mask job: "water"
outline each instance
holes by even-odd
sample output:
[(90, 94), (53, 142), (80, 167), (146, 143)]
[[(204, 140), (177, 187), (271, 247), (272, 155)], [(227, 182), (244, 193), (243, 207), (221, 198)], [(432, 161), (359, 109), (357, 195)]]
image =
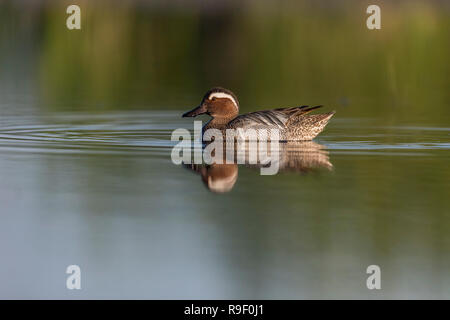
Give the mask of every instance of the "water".
[[(0, 1), (0, 298), (210, 298), (450, 298), (450, 168), (450, 61), (450, 7), (446, 1), (381, 1), (381, 30), (367, 30), (367, 3), (359, 1), (331, 2), (319, 1), (175, 1), (77, 1), (81, 10), (81, 30), (67, 30), (67, 5), (60, 1)], [(175, 165), (171, 160), (171, 132), (178, 127), (192, 127), (191, 119), (181, 119), (181, 114), (197, 105), (206, 91), (217, 84), (232, 90), (238, 96), (241, 113), (273, 108), (306, 105), (324, 105), (324, 112), (337, 111), (326, 130), (312, 143), (283, 145), (279, 174), (264, 177), (255, 165), (203, 166)], [(82, 290), (66, 290), (66, 267), (73, 264), (81, 266)], [(380, 265), (382, 290), (367, 290), (368, 265)]]
[[(302, 151), (303, 160), (320, 153), (320, 159), (313, 165), (300, 161), (303, 170), (282, 170), (278, 175), (262, 176), (257, 168), (239, 164), (236, 181), (223, 190), (211, 190), (198, 173), (171, 162), (170, 153), (175, 143), (169, 140), (173, 129), (192, 126), (191, 121), (179, 117), (184, 110), (175, 111), (129, 111), (94, 113), (73, 112), (7, 113), (0, 118), (0, 195), (1, 210), (0, 237), (0, 298), (349, 298), (450, 298), (450, 235), (449, 164), (450, 156), (450, 127), (411, 124), (389, 125), (372, 118), (342, 118), (337, 114), (325, 131), (315, 141), (314, 147)], [(65, 288), (66, 266), (78, 264), (82, 271), (82, 291), (70, 291)], [(366, 286), (366, 267), (373, 264), (380, 265), (382, 273), (382, 290), (368, 290)]]

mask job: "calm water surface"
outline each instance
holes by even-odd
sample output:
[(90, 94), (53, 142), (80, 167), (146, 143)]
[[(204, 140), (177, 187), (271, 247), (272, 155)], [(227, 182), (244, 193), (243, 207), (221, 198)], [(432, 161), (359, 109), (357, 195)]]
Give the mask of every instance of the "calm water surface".
[[(391, 126), (369, 119), (334, 118), (317, 140), (331, 165), (301, 172), (284, 171), (274, 176), (262, 176), (253, 168), (239, 165), (238, 178), (227, 193), (215, 193), (206, 188), (200, 175), (172, 163), (170, 134), (176, 127), (193, 127), (191, 122), (180, 118), (182, 110), (166, 112), (54, 113), (16, 116), (12, 113), (0, 117), (0, 253), (0, 298), (350, 298), (450, 298), (450, 182), (450, 128), (439, 126), (404, 125)], [(70, 291), (65, 288), (65, 267), (75, 263), (82, 268), (82, 291)], [(380, 265), (382, 272), (382, 291), (369, 291), (366, 287), (366, 267), (372, 264)]]

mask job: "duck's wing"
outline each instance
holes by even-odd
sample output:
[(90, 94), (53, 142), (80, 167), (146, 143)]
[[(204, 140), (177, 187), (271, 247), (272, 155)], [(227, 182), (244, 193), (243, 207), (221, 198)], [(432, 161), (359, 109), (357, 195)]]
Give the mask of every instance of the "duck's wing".
[(286, 123), (288, 119), (288, 115), (282, 112), (275, 110), (267, 110), (265, 111), (261, 111), (253, 112), (241, 115), (237, 117), (228, 123), (228, 127), (233, 128), (257, 129), (264, 128), (268, 129), (272, 128), (281, 129), (285, 128)]
[(297, 118), (298, 116), (306, 114), (322, 106), (316, 106), (312, 107), (308, 106), (303, 106), (299, 107), (283, 108), (253, 112), (241, 115), (232, 120), (228, 125), (231, 128), (242, 128), (250, 129), (269, 128), (284, 129), (291, 118)]

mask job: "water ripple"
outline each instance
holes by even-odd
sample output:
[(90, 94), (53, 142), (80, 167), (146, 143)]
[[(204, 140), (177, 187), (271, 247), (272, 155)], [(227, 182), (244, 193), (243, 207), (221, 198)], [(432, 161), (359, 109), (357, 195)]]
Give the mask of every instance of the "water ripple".
[[(10, 116), (0, 118), (0, 151), (5, 152), (81, 153), (112, 153), (125, 154), (150, 153), (156, 155), (168, 154), (166, 150), (177, 143), (170, 140), (171, 132), (177, 128), (183, 128), (192, 129), (192, 122), (180, 118), (181, 112), (152, 112), (127, 112), (100, 114), (80, 113), (60, 113), (41, 116)], [(316, 139), (332, 152), (339, 153), (374, 153), (395, 154), (396, 150), (413, 155), (417, 151), (436, 150), (450, 150), (450, 128), (411, 126), (378, 126), (352, 119), (339, 119), (331, 123), (325, 132)]]

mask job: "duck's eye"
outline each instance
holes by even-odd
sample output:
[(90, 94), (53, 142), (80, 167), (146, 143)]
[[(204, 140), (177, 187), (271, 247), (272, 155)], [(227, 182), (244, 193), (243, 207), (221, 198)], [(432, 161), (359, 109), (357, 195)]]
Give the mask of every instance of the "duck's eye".
[(214, 97), (210, 100), (215, 101), (216, 99), (216, 97)]

